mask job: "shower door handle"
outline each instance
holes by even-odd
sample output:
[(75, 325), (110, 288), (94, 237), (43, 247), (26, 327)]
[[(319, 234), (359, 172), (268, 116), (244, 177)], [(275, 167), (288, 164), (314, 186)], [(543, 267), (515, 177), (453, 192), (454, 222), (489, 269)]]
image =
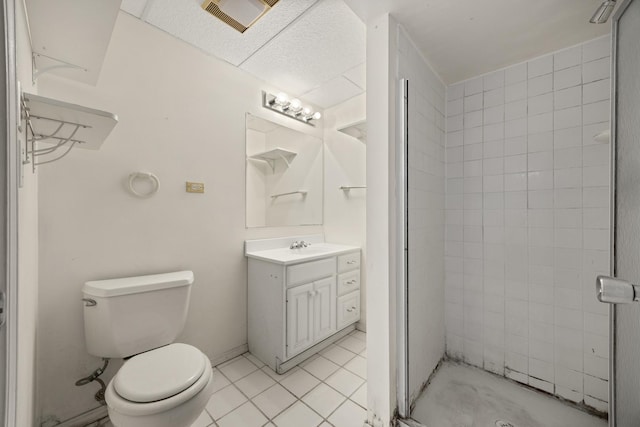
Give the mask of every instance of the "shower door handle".
[(607, 276), (601, 276), (596, 277), (596, 287), (597, 297), (600, 302), (615, 304), (625, 304), (640, 301), (640, 286), (635, 285), (628, 281)]

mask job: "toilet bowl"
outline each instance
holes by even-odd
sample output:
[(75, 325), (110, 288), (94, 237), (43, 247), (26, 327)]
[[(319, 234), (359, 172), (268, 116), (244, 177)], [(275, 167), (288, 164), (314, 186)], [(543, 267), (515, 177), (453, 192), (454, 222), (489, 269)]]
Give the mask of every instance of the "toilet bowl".
[(110, 419), (115, 427), (188, 427), (200, 416), (212, 393), (213, 377), (208, 358), (198, 349), (189, 345), (176, 343), (140, 354), (127, 361), (109, 384), (105, 395)]

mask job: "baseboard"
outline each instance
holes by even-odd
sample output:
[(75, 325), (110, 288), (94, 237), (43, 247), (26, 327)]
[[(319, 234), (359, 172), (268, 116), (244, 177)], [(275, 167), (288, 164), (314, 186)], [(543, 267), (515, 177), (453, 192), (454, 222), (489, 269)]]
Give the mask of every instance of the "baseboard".
[(211, 364), (214, 367), (245, 353), (248, 352), (248, 344), (244, 344), (228, 351), (220, 355), (215, 356), (212, 358), (210, 358)]
[(106, 406), (101, 406), (91, 410), (70, 419), (61, 423), (56, 425), (55, 427), (84, 427), (108, 416), (108, 411)]

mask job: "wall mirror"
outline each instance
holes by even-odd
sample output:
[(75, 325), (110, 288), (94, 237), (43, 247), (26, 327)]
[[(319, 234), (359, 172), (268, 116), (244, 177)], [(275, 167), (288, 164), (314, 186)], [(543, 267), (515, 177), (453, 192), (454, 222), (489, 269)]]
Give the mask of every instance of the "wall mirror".
[(323, 221), (323, 141), (319, 138), (294, 130), (247, 113), (246, 120), (246, 227), (267, 227), (309, 225), (320, 225)]

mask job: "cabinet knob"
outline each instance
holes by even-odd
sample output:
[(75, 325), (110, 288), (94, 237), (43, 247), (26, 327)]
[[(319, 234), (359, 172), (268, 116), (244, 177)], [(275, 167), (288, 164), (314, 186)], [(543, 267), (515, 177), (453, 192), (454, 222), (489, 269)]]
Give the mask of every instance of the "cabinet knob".
[(315, 297), (317, 295), (317, 291), (313, 290), (315, 291), (309, 291), (309, 296), (311, 297)]
[(346, 283), (350, 285), (353, 284), (357, 283), (356, 282), (356, 280), (354, 279), (352, 280), (351, 280), (347, 282)]
[(356, 261), (354, 260), (350, 261), (347, 261), (347, 264), (351, 265), (356, 263)]

